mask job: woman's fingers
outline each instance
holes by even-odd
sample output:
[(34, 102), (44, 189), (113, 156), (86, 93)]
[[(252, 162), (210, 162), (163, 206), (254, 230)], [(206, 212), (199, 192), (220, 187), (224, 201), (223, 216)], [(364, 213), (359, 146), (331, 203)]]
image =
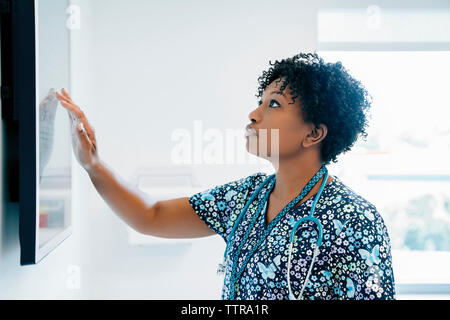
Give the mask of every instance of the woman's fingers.
[(60, 101), (61, 105), (70, 111), (74, 114), (79, 118), (81, 119), (84, 116), (81, 110), (76, 106), (72, 103), (64, 99), (60, 99)]
[(72, 102), (68, 100), (62, 95), (58, 92), (56, 92), (56, 98), (57, 96), (58, 100), (63, 101), (67, 103), (72, 103)]
[(60, 101), (63, 106), (67, 109), (71, 111), (80, 119), (86, 118), (82, 110), (75, 104), (70, 100), (69, 100), (64, 96), (57, 92), (56, 91), (56, 95), (57, 97)]
[(58, 98), (60, 101), (62, 106), (69, 110), (69, 112), (71, 112), (76, 115), (80, 121), (84, 125), (85, 131), (90, 140), (91, 140), (94, 147), (96, 150), (96, 142), (95, 135), (94, 131), (87, 120), (82, 110), (70, 100), (70, 97), (65, 89), (63, 89), (64, 96), (58, 93), (56, 93)]
[(68, 101), (72, 102), (72, 100), (70, 96), (66, 90), (65, 89), (64, 87), (62, 90), (62, 92), (64, 96)]
[(68, 103), (72, 103), (73, 105), (73, 102), (69, 100), (64, 96), (62, 95), (58, 92), (56, 92), (56, 96), (60, 101), (64, 101)]

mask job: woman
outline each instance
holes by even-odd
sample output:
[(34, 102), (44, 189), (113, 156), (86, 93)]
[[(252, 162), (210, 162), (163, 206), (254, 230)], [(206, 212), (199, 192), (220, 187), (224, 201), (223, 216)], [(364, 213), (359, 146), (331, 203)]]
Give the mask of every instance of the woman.
[[(259, 79), (259, 106), (248, 115), (252, 123), (247, 126), (247, 149), (259, 156), (269, 158), (276, 167), (276, 173), (270, 176), (260, 172), (186, 197), (146, 204), (144, 196), (125, 186), (98, 157), (95, 135), (84, 114), (73, 102), (65, 90), (58, 97), (65, 108), (77, 116), (86, 129), (78, 133), (79, 145), (74, 149), (79, 162), (87, 171), (96, 189), (114, 211), (136, 230), (149, 235), (171, 238), (203, 237), (217, 233), (228, 243), (222, 270), (225, 274), (222, 299), (396, 299), (389, 236), (383, 220), (376, 207), (347, 186), (337, 176), (329, 176), (325, 166), (352, 147), (360, 134), (366, 138), (367, 112), (370, 106), (368, 93), (360, 83), (351, 77), (341, 63), (326, 63), (315, 53), (301, 54), (277, 61)], [(264, 135), (267, 154), (249, 147), (251, 139), (261, 142)], [(297, 223), (300, 219), (309, 216), (314, 218)]]

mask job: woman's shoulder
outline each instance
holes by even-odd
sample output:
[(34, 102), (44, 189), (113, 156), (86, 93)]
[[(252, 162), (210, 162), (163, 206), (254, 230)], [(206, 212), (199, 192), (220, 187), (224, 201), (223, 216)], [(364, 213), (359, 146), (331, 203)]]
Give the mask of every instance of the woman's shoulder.
[(254, 189), (256, 188), (270, 176), (267, 173), (263, 172), (257, 172), (250, 175), (244, 177), (234, 182), (234, 185), (238, 186), (242, 191), (245, 191), (249, 189)]
[(202, 191), (201, 191), (194, 195), (198, 197), (206, 198), (210, 200), (217, 198), (221, 194), (226, 194), (226, 199), (231, 200), (236, 200), (236, 197), (239, 197), (241, 193), (246, 193), (257, 188), (257, 186), (267, 178), (267, 174), (263, 172), (258, 172), (218, 185), (217, 185)]
[(335, 208), (335, 217), (343, 222), (347, 224), (373, 226), (378, 225), (385, 227), (385, 223), (383, 218), (376, 205), (347, 185), (338, 177), (334, 176), (335, 178), (331, 193), (333, 196), (334, 203), (333, 204)]
[(239, 213), (244, 206), (244, 203), (252, 193), (255, 188), (268, 176), (262, 172), (257, 172), (252, 174), (223, 183), (195, 193), (189, 196), (189, 203), (197, 213), (206, 223), (214, 231), (220, 235), (227, 241), (227, 237), (232, 227), (232, 223), (236, 218)]

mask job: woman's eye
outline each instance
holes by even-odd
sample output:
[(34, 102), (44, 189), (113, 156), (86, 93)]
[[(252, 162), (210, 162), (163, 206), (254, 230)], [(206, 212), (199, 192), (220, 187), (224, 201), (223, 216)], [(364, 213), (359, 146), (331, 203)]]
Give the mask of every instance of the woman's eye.
[(279, 106), (281, 105), (275, 100), (271, 100), (269, 106), (272, 106), (273, 101), (274, 102)]
[[(272, 103), (275, 102), (278, 106), (279, 108), (280, 106), (280, 105), (277, 101), (272, 99), (270, 102), (269, 106), (272, 107)], [(260, 101), (259, 100), (258, 105), (260, 105), (264, 102)]]

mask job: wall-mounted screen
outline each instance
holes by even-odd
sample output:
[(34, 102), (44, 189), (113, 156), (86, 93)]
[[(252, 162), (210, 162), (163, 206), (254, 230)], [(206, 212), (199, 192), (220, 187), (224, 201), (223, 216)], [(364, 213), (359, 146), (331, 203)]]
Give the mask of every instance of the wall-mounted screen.
[(21, 264), (33, 264), (38, 262), (72, 233), (71, 205), (72, 182), (71, 177), (71, 119), (66, 109), (62, 108), (54, 93), (65, 87), (70, 93), (70, 29), (67, 25), (70, 0), (17, 0), (12, 2), (11, 11), (11, 49), (13, 106), (14, 114), (18, 113), (19, 159), (19, 189)]
[(40, 0), (35, 2), (37, 7), (37, 23), (38, 81), (37, 92), (39, 104), (38, 103), (39, 130), (37, 134), (39, 138), (39, 186), (38, 190), (39, 198), (39, 216), (38, 247), (39, 257), (44, 255), (62, 240), (70, 231), (71, 221), (71, 156), (70, 127), (69, 119), (66, 110), (60, 106), (54, 91), (63, 88), (70, 90), (70, 29), (66, 27), (67, 15), (66, 11), (70, 4), (68, 0)]

